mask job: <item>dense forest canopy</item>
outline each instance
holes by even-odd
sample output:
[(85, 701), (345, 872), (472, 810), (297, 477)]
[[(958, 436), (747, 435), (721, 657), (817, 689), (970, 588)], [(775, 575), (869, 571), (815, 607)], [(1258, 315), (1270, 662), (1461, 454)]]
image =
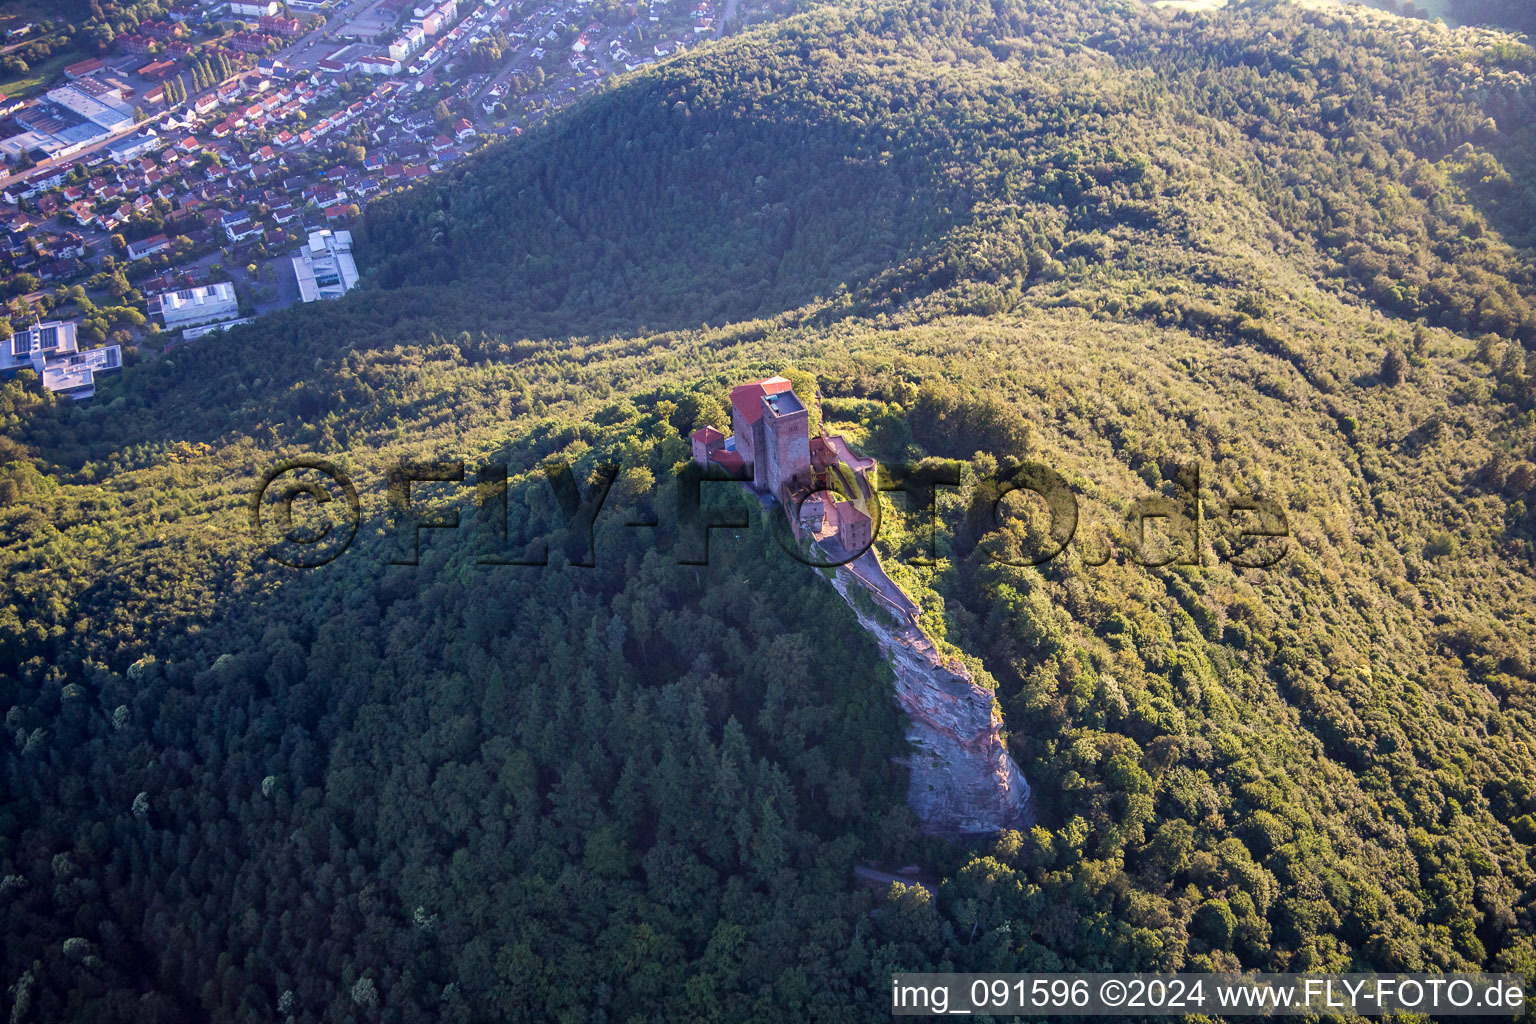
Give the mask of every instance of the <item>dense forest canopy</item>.
[[(1532, 49), (1520, 38), (1366, 11), (1257, 1), (1198, 16), (1127, 4), (931, 1), (820, 7), (626, 78), (543, 129), (368, 212), (359, 237), (369, 281), (345, 300), (283, 312), (128, 369), (89, 405), (60, 404), (21, 379), (0, 388), (0, 505), (7, 598), (0, 606), (0, 704), (6, 723), (0, 827), (4, 976), (17, 1019), (882, 1019), (892, 969), (1536, 969), (1536, 721), (1536, 259), (1532, 250)], [(924, 836), (904, 804), (902, 723), (879, 652), (824, 580), (778, 551), (758, 525), (714, 540), (710, 566), (679, 566), (665, 483), (736, 382), (782, 370), (822, 394), (821, 418), (879, 460), (958, 459), (967, 482), (941, 495), (937, 566), (915, 566), (924, 526), (896, 495), (882, 515), (881, 552), (937, 637), (993, 688), (1034, 799), (1035, 826), (969, 846)], [(1261, 491), (1285, 508), (1293, 545), (1270, 570), (1236, 568), (1214, 521), (1201, 565), (1148, 568), (1125, 557), (1125, 513), (1197, 463), (1210, 507)], [(298, 573), (262, 558), (247, 526), (250, 488), (279, 457), (329, 457), (358, 482), (364, 523), (354, 547), (330, 566)], [(424, 486), (422, 504), (463, 512), (459, 530), (425, 532), (420, 566), (392, 565), (387, 469), (431, 458), (506, 465), (519, 555), (549, 544), (549, 566), (485, 566), (482, 520), (454, 484)], [(1031, 569), (993, 560), (1040, 540), (1028, 514), (976, 537), (979, 479), (1020, 457), (1050, 464), (1080, 495), (1080, 533), (1064, 557)], [(595, 568), (580, 568), (540, 467), (566, 460), (585, 487), (600, 461), (624, 467), (597, 530)], [(861, 860), (922, 864), (937, 889), (859, 890), (850, 869)]]

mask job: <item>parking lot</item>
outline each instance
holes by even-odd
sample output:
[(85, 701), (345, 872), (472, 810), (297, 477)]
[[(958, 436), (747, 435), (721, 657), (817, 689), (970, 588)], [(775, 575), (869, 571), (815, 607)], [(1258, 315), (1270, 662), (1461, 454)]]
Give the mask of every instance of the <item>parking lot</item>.
[(394, 28), (398, 17), (397, 12), (384, 9), (386, 0), (376, 0), (372, 4), (344, 24), (337, 27), (334, 34), (337, 38), (370, 41)]

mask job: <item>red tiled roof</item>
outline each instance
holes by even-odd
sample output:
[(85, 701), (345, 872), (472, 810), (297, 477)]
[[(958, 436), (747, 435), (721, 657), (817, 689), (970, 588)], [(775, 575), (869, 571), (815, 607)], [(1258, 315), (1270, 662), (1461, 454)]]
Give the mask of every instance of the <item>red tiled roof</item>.
[(692, 438), (701, 442), (707, 446), (724, 440), (724, 434), (719, 430), (712, 426), (707, 426), (692, 433)]
[(733, 450), (720, 449), (710, 454), (710, 460), (729, 470), (736, 471), (742, 470), (745, 464), (741, 455)]
[(64, 69), (65, 74), (69, 76), (82, 76), (101, 69), (105, 66), (105, 62), (98, 58), (87, 58), (89, 59), (68, 65)]
[(766, 395), (783, 393), (792, 389), (791, 382), (781, 377), (775, 376), (739, 386), (731, 391), (731, 400), (734, 407), (749, 424), (755, 424), (761, 417), (761, 398)]

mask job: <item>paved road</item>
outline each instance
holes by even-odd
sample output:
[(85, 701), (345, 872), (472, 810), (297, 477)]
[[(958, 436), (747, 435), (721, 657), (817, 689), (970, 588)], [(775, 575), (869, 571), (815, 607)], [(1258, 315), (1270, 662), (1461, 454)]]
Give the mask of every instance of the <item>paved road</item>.
[(54, 167), (69, 166), (78, 160), (95, 152), (113, 142), (146, 126), (149, 122), (142, 124), (131, 124), (104, 136), (97, 142), (82, 150), (62, 158), (51, 158), (38, 162), (33, 169), (0, 175), (0, 188), (6, 187), (15, 181), (28, 178)]

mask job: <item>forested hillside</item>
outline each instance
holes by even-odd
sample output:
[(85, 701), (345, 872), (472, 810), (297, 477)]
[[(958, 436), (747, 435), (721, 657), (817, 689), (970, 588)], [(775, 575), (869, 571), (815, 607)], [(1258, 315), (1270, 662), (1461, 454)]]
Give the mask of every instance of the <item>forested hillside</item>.
[(1528, 34), (1536, 31), (1536, 14), (1528, 3), (1523, 3), (1519, 0), (1452, 0), (1451, 8), (1457, 17), (1468, 23), (1500, 26)]
[[(369, 212), (359, 236), (369, 283), (340, 302), (284, 312), (129, 369), (89, 406), (59, 405), (18, 380), (0, 390), (0, 533), (8, 598), (0, 606), (0, 703), (7, 721), (0, 806), (0, 913), (13, 1020), (881, 1019), (891, 969), (1536, 969), (1536, 640), (1536, 256), (1532, 250), (1533, 50), (1517, 38), (1369, 12), (1252, 2), (1198, 17), (1133, 5), (1000, 1), (829, 5), (633, 75), (546, 128)], [(937, 635), (995, 688), (1038, 824), (970, 847), (923, 835), (903, 803), (902, 730), (888, 671), (833, 590), (754, 527), (713, 534), (709, 566), (683, 565), (667, 480), (734, 383), (774, 371), (822, 393), (822, 418), (881, 461), (952, 458), (973, 471), (941, 500), (937, 566), (917, 567), (924, 531), (898, 495), (885, 507), (881, 553)], [(271, 564), (249, 535), (248, 495), (273, 461), (301, 453), (332, 458), (358, 483), (364, 528), (340, 560), (306, 573)], [(1019, 457), (1050, 464), (1076, 489), (1082, 519), (1066, 554), (1036, 569), (991, 559), (1039, 543), (1038, 518), (991, 524), (978, 478)], [(1177, 494), (1181, 468), (1198, 462), (1209, 518), (1200, 565), (1136, 565), (1122, 524), (1134, 501)], [(458, 531), (424, 531), (420, 566), (397, 565), (384, 485), (389, 466), (432, 458), (465, 461), (467, 483), (421, 485), (422, 503), (463, 514)], [(549, 458), (568, 460), (585, 488), (600, 461), (623, 465), (598, 525), (591, 569), (540, 471)], [(1273, 568), (1236, 568), (1222, 505), (1259, 491), (1284, 508), (1292, 540)], [(468, 498), (482, 462), (509, 466), (515, 555), (545, 567), (480, 564), (496, 544)], [(851, 868), (862, 859), (923, 866), (937, 889), (859, 890)]]

